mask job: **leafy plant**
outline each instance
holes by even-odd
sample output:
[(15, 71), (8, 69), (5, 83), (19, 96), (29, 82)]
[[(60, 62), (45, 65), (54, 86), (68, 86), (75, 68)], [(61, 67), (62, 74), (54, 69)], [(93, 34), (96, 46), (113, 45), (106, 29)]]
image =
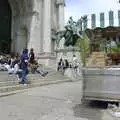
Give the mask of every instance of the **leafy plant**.
[(120, 42), (116, 42), (116, 46), (112, 47), (111, 50), (113, 53), (115, 52), (119, 53), (120, 51)]
[(85, 61), (86, 55), (90, 53), (89, 39), (88, 38), (86, 34), (84, 32), (83, 37), (84, 38), (80, 38), (77, 40), (77, 44), (76, 44), (80, 49), (80, 57), (82, 61), (84, 67), (86, 65)]

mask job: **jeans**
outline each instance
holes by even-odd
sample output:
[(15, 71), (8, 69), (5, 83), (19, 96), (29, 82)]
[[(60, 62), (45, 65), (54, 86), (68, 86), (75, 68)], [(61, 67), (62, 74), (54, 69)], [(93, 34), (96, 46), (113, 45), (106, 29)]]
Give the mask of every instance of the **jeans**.
[(25, 69), (22, 69), (22, 77), (21, 75), (22, 82), (24, 82), (28, 79), (26, 78), (27, 76), (27, 72), (28, 72), (27, 68), (23, 68)]
[(39, 68), (40, 69), (32, 69), (32, 74), (38, 73), (39, 74), (43, 76), (47, 74), (48, 72), (47, 71), (43, 71), (43, 70)]
[(44, 75), (48, 73), (49, 72), (44, 71), (41, 69), (38, 70), (37, 68), (36, 73), (37, 73), (41, 75)]
[(22, 78), (22, 70), (17, 71), (16, 73), (18, 76), (19, 80), (23, 79)]

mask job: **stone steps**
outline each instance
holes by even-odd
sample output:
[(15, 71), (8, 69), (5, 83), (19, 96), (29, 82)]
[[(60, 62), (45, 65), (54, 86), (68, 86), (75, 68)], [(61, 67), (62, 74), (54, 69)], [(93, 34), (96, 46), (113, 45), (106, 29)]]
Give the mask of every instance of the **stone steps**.
[(5, 82), (0, 82), (0, 87), (7, 86), (17, 85), (18, 83), (18, 81), (7, 81)]
[(16, 84), (9, 86), (4, 86), (0, 87), (0, 95), (2, 93), (9, 92), (13, 91), (26, 89), (34, 87), (37, 87), (45, 85), (53, 84), (67, 82), (72, 82), (68, 79), (64, 79), (66, 80), (57, 80), (49, 81), (45, 81), (33, 82), (32, 84), (24, 85), (16, 83)]
[(9, 94), (7, 93), (11, 92), (12, 92), (12, 93), (19, 90), (22, 90), (30, 88), (35, 87), (46, 85), (59, 83), (66, 82), (71, 82), (71, 80), (66, 77), (62, 75), (63, 74), (55, 71), (52, 71), (48, 73), (49, 74), (44, 77), (41, 76), (37, 74), (29, 74), (28, 77), (29, 84), (27, 86), (19, 84), (17, 78), (18, 77), (14, 74), (10, 75), (7, 74), (7, 72), (0, 72), (0, 96), (2, 96), (4, 92), (5, 93)]

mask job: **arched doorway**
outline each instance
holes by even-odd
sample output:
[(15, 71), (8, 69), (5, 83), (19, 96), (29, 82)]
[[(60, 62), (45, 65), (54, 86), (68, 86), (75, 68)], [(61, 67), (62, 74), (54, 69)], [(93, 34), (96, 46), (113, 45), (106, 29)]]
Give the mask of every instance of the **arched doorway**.
[(4, 53), (8, 54), (10, 52), (11, 46), (11, 19), (12, 13), (11, 8), (9, 4), (8, 0), (0, 0), (0, 53)]
[(12, 16), (11, 20), (12, 18), (11, 25), (11, 50), (9, 51), (16, 53), (20, 53), (22, 48), (26, 48), (27, 47), (28, 49), (28, 45), (29, 39), (30, 39), (32, 35), (30, 34), (32, 34), (31, 23), (33, 18), (34, 12), (33, 13), (34, 7), (34, 1), (36, 0), (8, 0), (9, 3), (12, 11)]

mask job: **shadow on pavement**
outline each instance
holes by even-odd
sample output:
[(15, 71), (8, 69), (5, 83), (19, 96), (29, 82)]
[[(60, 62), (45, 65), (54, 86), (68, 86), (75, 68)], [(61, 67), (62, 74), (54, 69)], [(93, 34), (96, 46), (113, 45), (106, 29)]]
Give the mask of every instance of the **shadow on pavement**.
[(76, 117), (84, 118), (90, 120), (102, 120), (102, 114), (101, 110), (103, 110), (107, 109), (107, 103), (103, 102), (100, 102), (94, 101), (89, 103), (83, 104), (76, 104), (73, 108), (75, 118)]

